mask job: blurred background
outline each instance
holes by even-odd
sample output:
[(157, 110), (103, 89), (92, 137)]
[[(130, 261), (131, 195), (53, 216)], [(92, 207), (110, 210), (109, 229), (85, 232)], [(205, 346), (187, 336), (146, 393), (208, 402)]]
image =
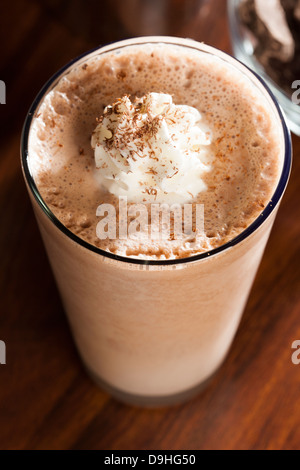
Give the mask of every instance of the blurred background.
[(236, 339), (223, 367), (207, 389), (191, 402), (169, 409), (145, 410), (122, 405), (96, 387), (86, 375), (78, 358), (36, 224), (22, 176), (19, 157), (20, 135), (26, 113), (36, 94), (51, 75), (76, 56), (99, 45), (138, 35), (174, 35), (202, 41), (230, 53), (231, 49), (225, 0), (0, 0), (0, 79), (6, 83), (6, 105), (0, 105), (0, 337), (7, 344), (7, 365), (0, 365), (0, 449), (266, 449), (300, 449), (300, 415), (298, 403), (300, 388), (300, 371), (291, 361), (291, 343), (300, 337), (300, 226), (299, 186), (300, 182), (300, 139), (293, 135), (294, 163), (292, 177), (251, 295)]
[[(7, 103), (4, 109), (0, 108), (0, 135), (5, 136), (24, 120), (25, 113), (34, 97), (47, 79), (62, 66), (77, 55), (99, 45), (138, 35), (172, 35), (193, 38), (229, 50), (228, 32), (223, 20), (226, 16), (226, 0), (39, 0), (18, 0), (14, 1), (2, 0), (0, 22), (0, 78), (5, 81), (7, 88)], [(212, 14), (215, 21), (208, 21)], [(218, 11), (218, 16), (213, 15)]]

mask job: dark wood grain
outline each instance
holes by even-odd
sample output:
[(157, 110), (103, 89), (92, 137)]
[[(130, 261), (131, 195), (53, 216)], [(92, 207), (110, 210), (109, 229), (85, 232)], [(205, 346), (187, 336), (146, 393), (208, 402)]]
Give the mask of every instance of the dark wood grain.
[[(0, 78), (7, 83), (7, 105), (0, 105), (0, 202), (1, 214), (0, 237), (0, 338), (7, 344), (7, 365), (0, 365), (0, 449), (283, 449), (300, 449), (300, 367), (291, 363), (291, 343), (300, 337), (300, 210), (299, 197), (300, 175), (300, 139), (293, 136), (294, 164), (290, 183), (284, 199), (238, 333), (226, 362), (208, 388), (199, 396), (187, 404), (167, 409), (147, 410), (122, 405), (96, 387), (85, 374), (76, 352), (29, 202), (21, 173), (19, 159), (19, 143), (21, 127), (28, 106), (46, 79), (71, 58), (98, 44), (130, 36), (119, 15), (115, 2), (51, 1), (18, 0), (1, 2), (0, 47)], [(224, 50), (230, 51), (225, 0), (202, 1), (203, 9), (186, 22), (176, 23), (176, 34), (207, 42)]]

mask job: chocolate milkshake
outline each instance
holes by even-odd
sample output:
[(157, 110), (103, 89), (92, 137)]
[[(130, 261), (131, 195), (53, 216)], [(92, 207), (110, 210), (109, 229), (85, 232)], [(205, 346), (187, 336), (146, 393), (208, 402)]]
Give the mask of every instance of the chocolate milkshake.
[[(288, 135), (279, 111), (263, 85), (243, 66), (219, 51), (189, 40), (166, 38), (142, 38), (107, 46), (84, 57), (67, 69), (41, 94), (32, 119), (25, 129), (24, 140), (29, 156), (23, 164), (35, 212), (74, 336), (85, 365), (95, 379), (119, 398), (137, 403), (156, 404), (186, 398), (212, 375), (223, 360), (234, 336), (270, 231), (289, 172)], [(149, 215), (154, 204), (174, 205), (182, 211), (190, 205), (191, 231), (178, 235), (173, 226), (166, 236), (162, 236), (161, 220), (149, 216), (133, 237), (119, 233), (123, 217), (119, 201), (126, 199), (127, 228), (132, 222), (133, 205), (145, 206)], [(99, 237), (99, 207), (113, 207), (117, 226), (114, 237)], [(204, 224), (201, 231), (193, 225), (199, 205), (203, 208)]]

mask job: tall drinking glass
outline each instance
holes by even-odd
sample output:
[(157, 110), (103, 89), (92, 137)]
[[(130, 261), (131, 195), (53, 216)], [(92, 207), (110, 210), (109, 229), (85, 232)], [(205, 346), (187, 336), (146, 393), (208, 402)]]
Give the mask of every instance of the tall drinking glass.
[[(280, 108), (266, 84), (249, 69), (227, 54), (206, 45), (190, 40), (167, 37), (146, 37), (131, 39), (99, 48), (76, 59), (59, 71), (45, 86), (38, 95), (28, 112), (23, 131), (21, 151), (24, 176), (37, 220), (74, 338), (85, 367), (94, 380), (113, 395), (126, 402), (144, 405), (162, 405), (185, 400), (200, 390), (217, 370), (226, 356), (235, 334), (270, 233), (280, 202), (286, 187), (291, 167), (291, 148), (290, 135)], [(182, 259), (162, 260), (145, 260), (119, 256), (102, 250), (84, 241), (69, 230), (58, 220), (42, 198), (29, 167), (30, 149), (28, 142), (33, 117), (48, 93), (69, 70), (94, 56), (133, 45), (141, 47), (149, 43), (171, 44), (183, 48), (189, 48), (218, 58), (248, 77), (250, 87), (255, 87), (268, 104), (269, 114), (277, 127), (281, 142), (280, 166), (281, 174), (272, 198), (257, 219), (233, 240), (211, 251)]]

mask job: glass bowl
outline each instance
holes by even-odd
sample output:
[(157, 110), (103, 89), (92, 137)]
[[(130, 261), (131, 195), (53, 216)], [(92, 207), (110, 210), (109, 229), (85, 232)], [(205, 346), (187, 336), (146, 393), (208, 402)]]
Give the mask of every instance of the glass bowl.
[[(268, 72), (262, 62), (261, 57), (266, 57), (269, 51), (265, 48), (271, 44), (251, 30), (251, 26), (247, 26), (241, 16), (241, 12), (240, 7), (246, 0), (228, 0), (228, 14), (231, 37), (232, 46), (235, 57), (261, 76), (268, 84), (285, 113), (291, 130), (300, 137), (300, 75), (289, 82), (285, 82), (285, 89), (276, 82), (274, 77), (281, 71), (276, 70), (272, 70), (272, 60), (267, 62)], [(286, 74), (288, 64), (282, 63), (282, 71)], [(275, 54), (278, 47), (275, 40), (273, 45)], [(249, 16), (253, 22), (253, 10)], [(277, 67), (281, 63), (277, 61)], [(274, 75), (271, 79), (270, 73)]]

